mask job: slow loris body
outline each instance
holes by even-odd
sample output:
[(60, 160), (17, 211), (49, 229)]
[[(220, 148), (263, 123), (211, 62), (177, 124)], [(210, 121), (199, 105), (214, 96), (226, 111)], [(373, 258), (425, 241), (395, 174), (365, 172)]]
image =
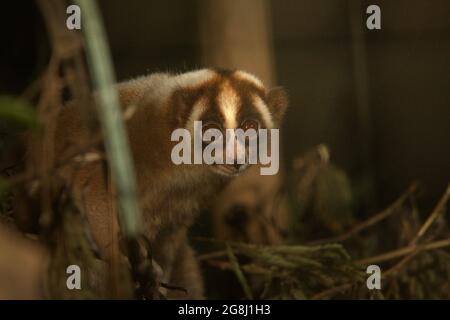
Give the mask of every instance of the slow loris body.
[[(185, 288), (189, 294), (177, 293), (168, 297), (183, 298), (201, 298), (203, 294), (201, 277), (193, 252), (187, 242), (186, 233), (199, 209), (207, 206), (232, 177), (245, 170), (246, 165), (208, 164), (174, 164), (171, 158), (172, 147), (177, 143), (170, 140), (174, 129), (185, 128), (192, 131), (194, 121), (201, 120), (205, 126), (216, 128), (220, 130), (252, 127), (265, 128), (277, 128), (286, 107), (284, 91), (277, 89), (268, 91), (256, 77), (241, 71), (203, 69), (178, 75), (168, 74), (154, 74), (118, 84), (117, 88), (123, 109), (133, 105), (137, 110), (127, 122), (127, 129), (138, 182), (138, 189), (144, 224), (144, 234), (151, 244), (154, 258), (164, 271), (164, 280), (169, 284)], [(110, 224), (112, 218), (110, 208), (111, 192), (105, 184), (104, 170), (99, 162), (78, 166), (74, 165), (63, 171), (66, 179), (71, 181), (80, 204), (87, 216), (95, 240), (103, 256), (107, 257), (112, 238)], [(75, 108), (67, 106), (61, 114), (58, 129), (57, 154), (63, 156), (69, 146), (92, 139), (82, 125), (81, 116)]]

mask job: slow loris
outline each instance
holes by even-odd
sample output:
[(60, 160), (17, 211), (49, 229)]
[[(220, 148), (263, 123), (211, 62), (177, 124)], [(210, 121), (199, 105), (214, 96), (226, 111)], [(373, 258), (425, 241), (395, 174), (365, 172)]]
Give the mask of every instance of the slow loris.
[[(181, 74), (158, 73), (138, 78), (116, 85), (123, 109), (133, 105), (136, 109), (132, 117), (127, 120), (128, 136), (137, 175), (139, 198), (143, 216), (143, 227), (145, 236), (151, 244), (154, 259), (162, 267), (164, 282), (185, 288), (188, 293), (169, 292), (169, 298), (202, 298), (203, 292), (201, 276), (193, 252), (188, 243), (186, 234), (200, 208), (208, 206), (218, 192), (232, 179), (247, 168), (247, 163), (217, 164), (175, 164), (171, 159), (172, 150), (176, 142), (172, 141), (171, 136), (175, 129), (184, 128), (193, 133), (194, 121), (202, 121), (203, 130), (213, 128), (223, 132), (227, 129), (267, 129), (278, 128), (287, 104), (285, 93), (280, 87), (268, 91), (256, 77), (243, 71), (204, 69)], [(107, 260), (111, 238), (109, 205), (111, 194), (105, 184), (105, 173), (99, 162), (82, 165), (71, 165), (63, 170), (63, 175), (73, 186), (80, 206), (86, 213), (93, 236), (103, 257)], [(58, 123), (56, 153), (63, 157), (69, 146), (92, 140), (82, 123), (80, 111), (69, 105), (64, 107)]]

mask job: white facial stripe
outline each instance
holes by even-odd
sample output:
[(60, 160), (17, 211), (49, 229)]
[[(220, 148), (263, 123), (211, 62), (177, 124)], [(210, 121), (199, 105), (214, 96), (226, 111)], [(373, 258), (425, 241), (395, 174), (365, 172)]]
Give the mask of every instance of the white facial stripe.
[(268, 129), (273, 128), (274, 124), (273, 125), (272, 117), (269, 110), (267, 106), (264, 102), (258, 95), (254, 94), (253, 96), (252, 94), (252, 100), (255, 107), (261, 115)]
[(176, 82), (179, 86), (184, 87), (195, 87), (200, 85), (208, 81), (217, 76), (217, 75), (214, 71), (207, 69), (201, 69), (203, 70), (199, 70), (186, 73), (182, 74), (176, 76)]
[(240, 100), (238, 95), (228, 82), (225, 82), (219, 94), (218, 99), (219, 108), (225, 119), (225, 128), (237, 128), (238, 124), (237, 123), (237, 114), (238, 108), (240, 104)]
[(251, 74), (244, 71), (236, 71), (234, 75), (239, 79), (248, 81), (260, 88), (264, 88), (264, 86), (262, 82), (255, 76)]
[(186, 128), (189, 130), (193, 130), (194, 121), (199, 121), (202, 115), (205, 111), (207, 107), (207, 99), (205, 98), (200, 98), (194, 105), (190, 114), (188, 120), (186, 124)]

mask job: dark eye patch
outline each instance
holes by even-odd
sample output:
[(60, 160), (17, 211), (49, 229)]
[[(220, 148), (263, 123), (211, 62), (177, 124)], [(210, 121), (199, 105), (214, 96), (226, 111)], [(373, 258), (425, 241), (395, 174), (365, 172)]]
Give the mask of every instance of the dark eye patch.
[(244, 121), (249, 120), (255, 120), (259, 122), (261, 127), (262, 128), (266, 128), (266, 125), (263, 120), (260, 114), (253, 105), (247, 105), (246, 107), (242, 108), (241, 109), (237, 116), (238, 120), (238, 124), (241, 125)]
[(246, 120), (245, 120), (241, 123), (240, 128), (241, 128), (245, 131), (252, 129), (257, 131), (259, 129), (260, 123), (255, 119), (248, 119)]
[(206, 114), (202, 116), (200, 120), (201, 120), (203, 125), (211, 123), (213, 124), (217, 124), (221, 129), (223, 126), (223, 121), (220, 116), (214, 113), (210, 113), (212, 114)]
[(239, 124), (246, 120), (257, 120), (260, 124), (260, 128), (266, 128), (266, 124), (257, 108), (253, 105), (253, 101), (252, 97), (255, 95), (259, 96), (264, 102), (264, 100), (261, 96), (259, 91), (252, 87), (247, 85), (245, 88), (239, 87), (242, 101), (242, 107), (238, 110), (237, 119)]

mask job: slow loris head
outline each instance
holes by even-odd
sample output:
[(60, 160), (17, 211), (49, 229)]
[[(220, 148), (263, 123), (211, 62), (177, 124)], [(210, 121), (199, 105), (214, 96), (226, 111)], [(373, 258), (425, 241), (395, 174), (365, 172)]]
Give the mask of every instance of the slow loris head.
[[(170, 104), (174, 117), (173, 129), (183, 128), (189, 131), (193, 137), (199, 133), (202, 141), (201, 148), (203, 155), (209, 154), (213, 156), (212, 160), (206, 161), (212, 171), (225, 176), (234, 176), (245, 170), (250, 161), (249, 148), (251, 139), (259, 141), (261, 137), (257, 133), (263, 129), (278, 129), (287, 105), (287, 97), (281, 88), (267, 90), (259, 79), (252, 75), (243, 71), (205, 69), (174, 76), (173, 75), (174, 89), (171, 95)], [(238, 130), (247, 134), (243, 139), (236, 139)], [(234, 145), (227, 141), (235, 141)], [(192, 155), (193, 163), (199, 163), (194, 160)], [(222, 162), (216, 160), (223, 158)], [(212, 143), (217, 143), (213, 148)], [(196, 153), (192, 148), (192, 154)]]

